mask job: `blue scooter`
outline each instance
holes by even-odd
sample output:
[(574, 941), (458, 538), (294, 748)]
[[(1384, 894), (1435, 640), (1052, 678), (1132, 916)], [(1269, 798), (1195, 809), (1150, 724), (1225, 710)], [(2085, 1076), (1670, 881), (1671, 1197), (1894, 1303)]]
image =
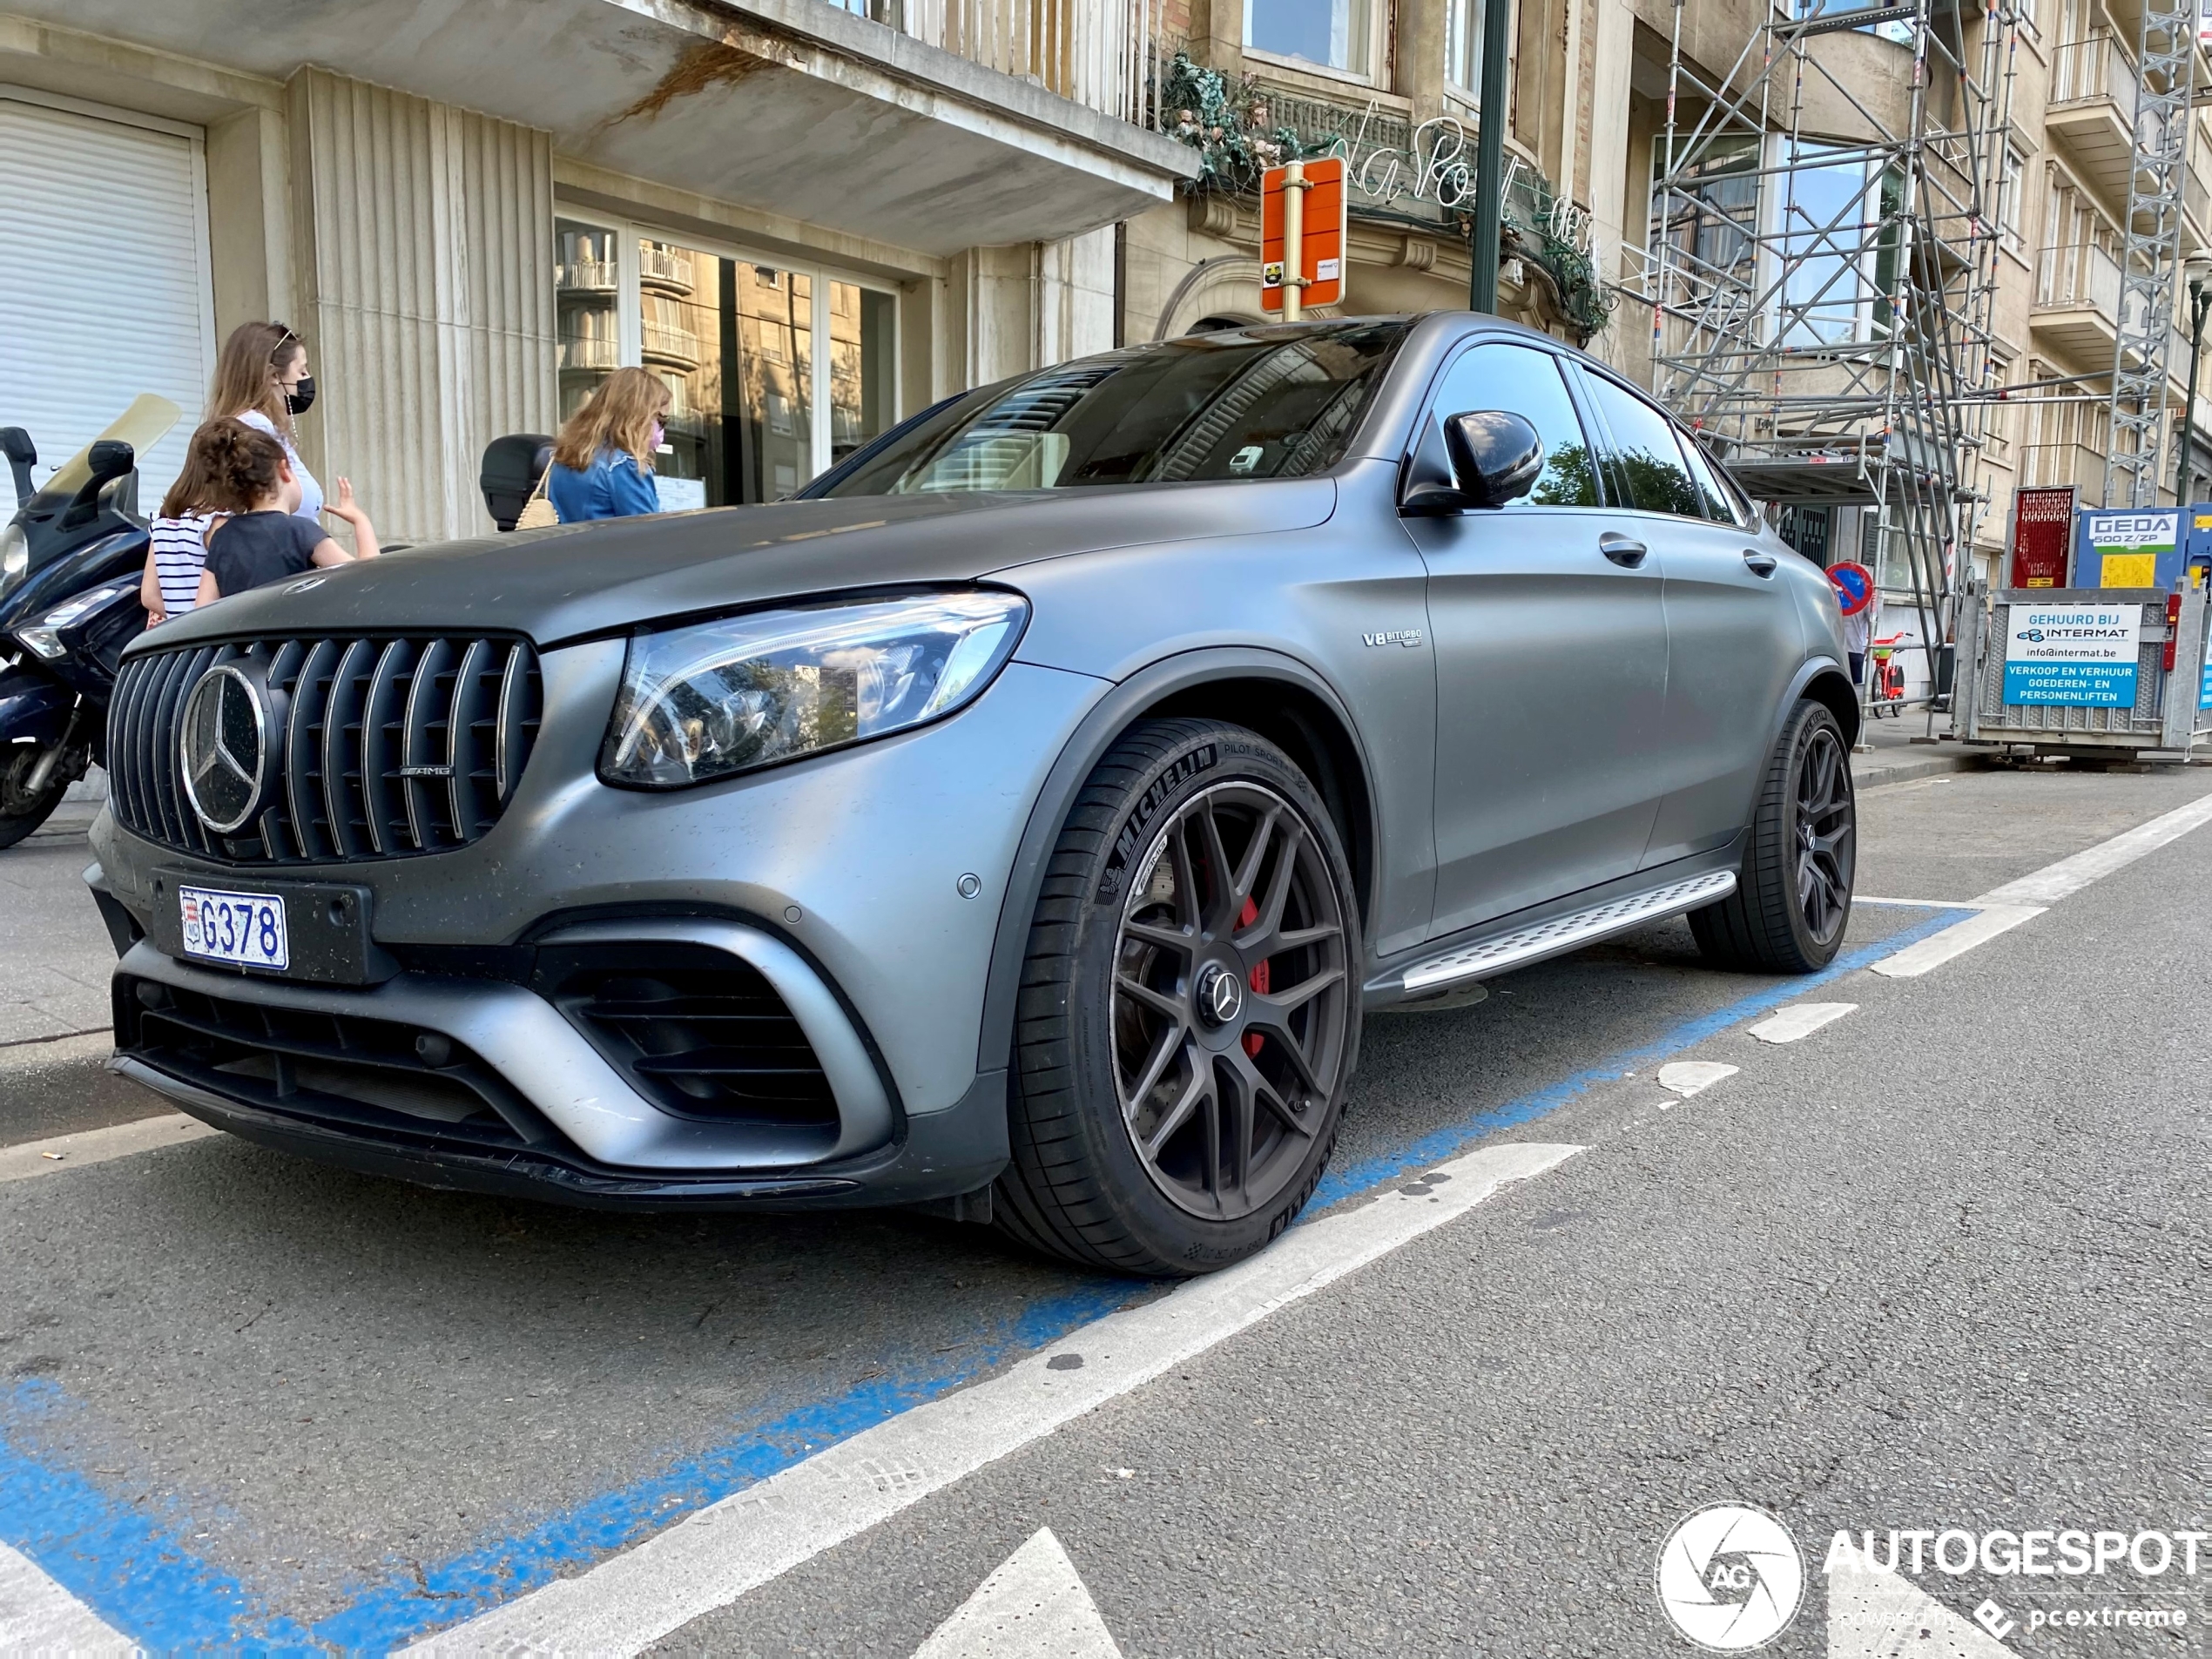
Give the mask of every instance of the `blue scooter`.
[(0, 428), (0, 448), (13, 475), (17, 509), (0, 534), (0, 849), (14, 845), (38, 829), (92, 763), (105, 764), (105, 714), (122, 651), (146, 625), (138, 592), (150, 543), (150, 527), (138, 510), (136, 457), (172, 426), (180, 412), (165, 400), (146, 396), (40, 486), (33, 482), (36, 447), (23, 428)]

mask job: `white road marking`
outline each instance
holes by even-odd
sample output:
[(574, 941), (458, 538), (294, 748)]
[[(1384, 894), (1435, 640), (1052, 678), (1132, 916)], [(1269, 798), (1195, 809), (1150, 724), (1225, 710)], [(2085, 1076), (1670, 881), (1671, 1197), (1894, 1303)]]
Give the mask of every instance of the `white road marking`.
[(10, 1655), (94, 1656), (106, 1659), (142, 1654), (143, 1650), (99, 1619), (93, 1611), (16, 1550), (0, 1544), (0, 1652)]
[[(990, 1463), (1021, 1449), (1476, 1207), (1508, 1184), (1540, 1177), (1583, 1150), (1578, 1146), (1511, 1143), (1482, 1147), (1356, 1207), (1292, 1228), (1265, 1251), (1220, 1273), (1186, 1283), (1160, 1300), (1106, 1317), (984, 1382), (907, 1411), (702, 1510), (577, 1577), (558, 1581), (426, 1640), (410, 1654), (634, 1653)], [(1049, 1369), (1049, 1360), (1080, 1357), (1077, 1368)]]
[(1880, 1568), (1858, 1551), (1838, 1546), (1828, 1575), (1827, 1659), (1894, 1659), (1905, 1653), (1937, 1655), (1942, 1659), (2014, 1659), (2015, 1652), (1932, 1596), (1899, 1573)]
[(116, 1125), (0, 1149), (0, 1184), (27, 1179), (185, 1143), (215, 1134), (219, 1131), (184, 1114), (169, 1113)]
[(1979, 901), (1946, 900), (1942, 900), (1878, 897), (1854, 894), (1852, 898), (1853, 906), (1866, 905), (1932, 909), (1973, 909), (1982, 907)]
[(1777, 1009), (1773, 1016), (1749, 1028), (1750, 1036), (1772, 1045), (1796, 1042), (1857, 1010), (1858, 1004), (1837, 1002), (1817, 1002), (1794, 1005)]
[(1892, 978), (1917, 977), (2043, 913), (2045, 906), (1995, 904), (1980, 908), (1973, 915), (1871, 965), (1872, 973)]
[(1983, 894), (1977, 902), (1986, 905), (2051, 905), (2212, 820), (2212, 793), (2208, 795), (2019, 880)]
[(1687, 1098), (1737, 1073), (1740, 1068), (1716, 1062), (1677, 1062), (1662, 1066), (1656, 1076), (1659, 1085), (1683, 1098)]
[(913, 1659), (1123, 1659), (1121, 1652), (1069, 1555), (1049, 1527), (1041, 1528), (997, 1569), (916, 1651)]

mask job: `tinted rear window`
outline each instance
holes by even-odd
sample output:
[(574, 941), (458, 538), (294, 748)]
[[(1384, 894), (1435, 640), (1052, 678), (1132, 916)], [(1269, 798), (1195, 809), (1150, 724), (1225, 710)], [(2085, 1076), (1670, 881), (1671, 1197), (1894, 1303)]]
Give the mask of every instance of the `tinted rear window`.
[(945, 408), (803, 494), (840, 497), (940, 491), (1062, 489), (1188, 481), (1304, 476), (1326, 469), (1340, 457), (1408, 324), (1394, 321), (1284, 330), (1227, 331), (1070, 362), (975, 393)]

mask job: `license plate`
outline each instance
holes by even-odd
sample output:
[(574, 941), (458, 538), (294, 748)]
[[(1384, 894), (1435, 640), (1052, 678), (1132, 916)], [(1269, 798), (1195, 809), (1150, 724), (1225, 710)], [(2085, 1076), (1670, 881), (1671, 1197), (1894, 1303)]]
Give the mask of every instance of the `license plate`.
[(235, 965), (284, 970), (291, 965), (285, 901), (276, 895), (206, 889), (180, 885), (179, 888), (184, 950), (188, 954)]

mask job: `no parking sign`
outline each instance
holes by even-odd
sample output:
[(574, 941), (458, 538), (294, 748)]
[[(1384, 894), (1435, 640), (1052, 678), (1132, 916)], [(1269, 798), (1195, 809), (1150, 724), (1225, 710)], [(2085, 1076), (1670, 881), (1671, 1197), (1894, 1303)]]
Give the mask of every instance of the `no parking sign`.
[(1868, 607), (1874, 596), (1874, 582), (1871, 573), (1862, 564), (1853, 562), (1844, 562), (1828, 567), (1827, 575), (1837, 593), (1842, 614), (1847, 617), (1858, 615)]

